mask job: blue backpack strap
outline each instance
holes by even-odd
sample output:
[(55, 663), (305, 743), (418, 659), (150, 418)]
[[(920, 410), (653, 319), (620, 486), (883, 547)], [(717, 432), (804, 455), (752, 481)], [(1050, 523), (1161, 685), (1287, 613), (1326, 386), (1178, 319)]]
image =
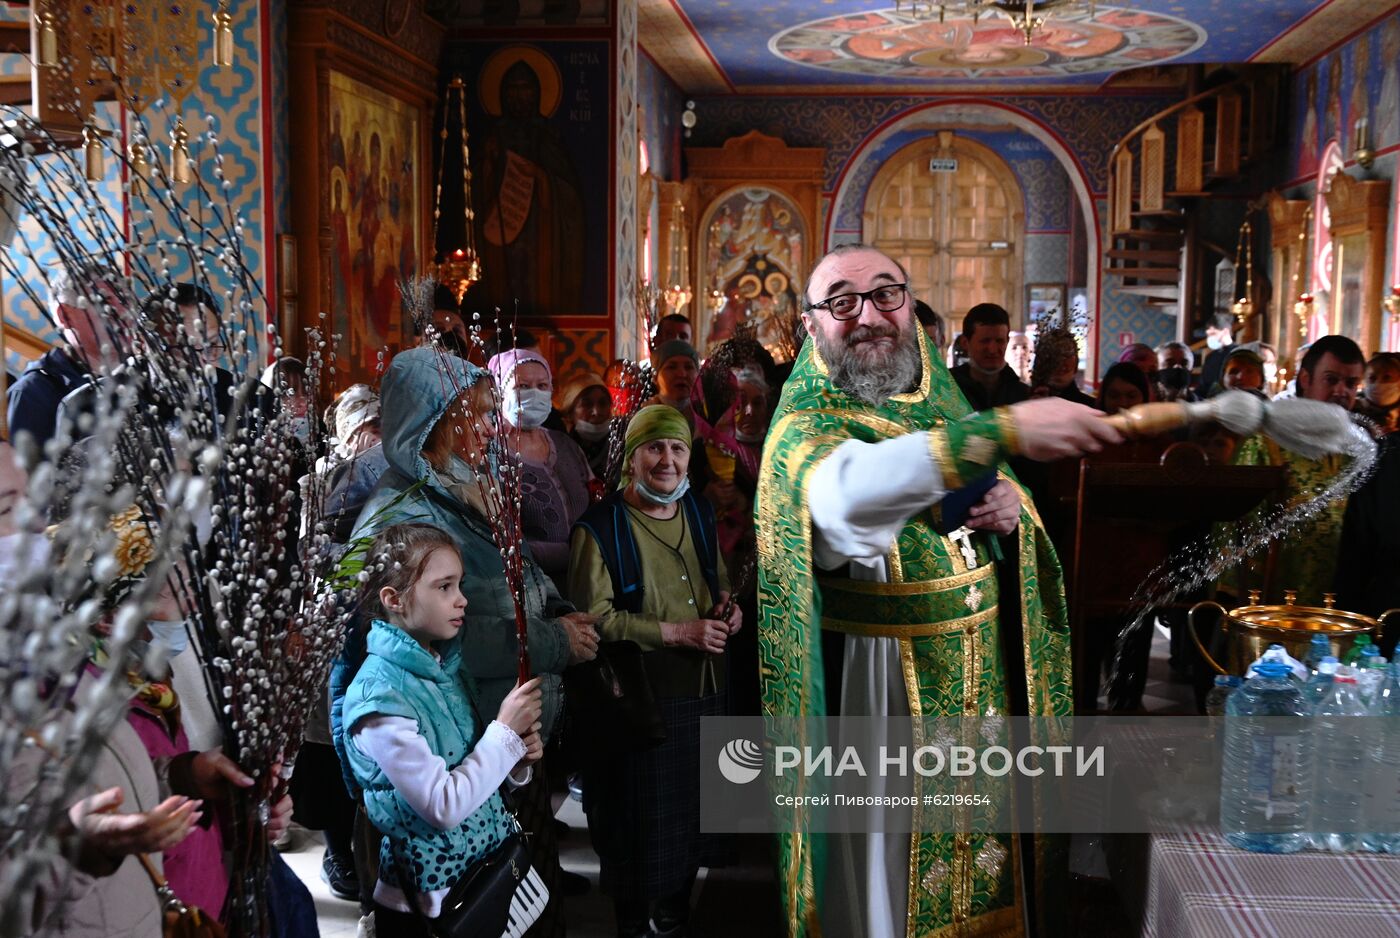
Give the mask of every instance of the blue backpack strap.
[(694, 540), (706, 582), (713, 597), (718, 601), (719, 594), (717, 525), (713, 507), (708, 500), (697, 496), (692, 489), (683, 496), (682, 504), (689, 517)]
[(633, 533), (620, 492), (614, 492), (587, 510), (575, 525), (589, 532), (598, 546), (613, 584), (613, 606), (620, 611), (636, 613), (642, 610), (643, 592), (640, 559)]

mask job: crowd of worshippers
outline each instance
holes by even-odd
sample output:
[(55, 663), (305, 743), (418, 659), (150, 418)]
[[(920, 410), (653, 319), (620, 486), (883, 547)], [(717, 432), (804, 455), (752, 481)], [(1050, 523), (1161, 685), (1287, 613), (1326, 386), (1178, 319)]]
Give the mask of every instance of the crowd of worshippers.
[[(669, 315), (658, 324), (647, 369), (656, 393), (642, 401), (621, 360), (604, 373), (556, 373), (525, 330), (498, 329), (483, 352), (447, 295), (415, 346), (392, 356), (378, 388), (354, 384), (317, 414), (300, 361), (282, 357), (263, 378), (317, 455), (301, 472), (321, 478), (333, 541), (390, 559), (362, 584), (360, 613), (294, 766), (290, 798), (276, 808), (270, 833), (286, 844), (289, 821), (324, 834), (323, 877), (336, 897), (360, 903), (362, 930), (397, 936), (426, 935), (451, 883), (507, 834), (506, 790), (551, 898), (530, 935), (563, 935), (562, 898), (591, 888), (586, 879), (559, 867), (556, 803), (571, 794), (581, 799), (619, 936), (687, 934), (692, 889), (699, 867), (723, 863), (729, 845), (699, 831), (699, 718), (760, 713), (753, 516), (763, 445), (785, 375), (759, 341), (741, 334), (699, 355), (689, 319)], [(208, 910), (221, 909), (226, 890), (217, 806), (228, 786), (250, 782), (219, 749), (215, 719), (198, 708), (199, 652), (173, 610), (163, 610), (146, 637), (167, 647), (170, 673), (136, 677), (120, 765), (94, 781), (96, 800), (73, 807), (73, 834), (85, 843), (84, 889), (55, 917), (59, 934), (156, 935), (160, 910), (150, 892), (124, 880), (136, 852), (162, 853), (166, 878), (179, 898)], [(1148, 401), (1193, 399), (1229, 390), (1309, 398), (1358, 411), (1381, 436), (1395, 429), (1400, 408), (1400, 357), (1384, 353), (1366, 361), (1353, 340), (1328, 335), (1302, 350), (1286, 384), (1271, 346), (1233, 344), (1229, 319), (1211, 324), (1203, 363), (1185, 343), (1127, 347), (1090, 396), (1079, 385), (1081, 350), (1069, 332), (1046, 333), (1032, 350), (1001, 307), (985, 303), (969, 310), (953, 343), (946, 340), (942, 318), (920, 302), (915, 311), (972, 407), (987, 410), (1039, 396), (1067, 397), (1110, 413)], [(1400, 464), (1387, 446), (1374, 480), (1286, 545), (1285, 582), (1308, 603), (1335, 589), (1344, 608), (1373, 614), (1400, 603), (1400, 580), (1376, 558), (1395, 557)], [(42, 445), (82, 415), (101, 334), (61, 281), (52, 305), (64, 342), (25, 369), (8, 394), (9, 427)], [(602, 653), (639, 656), (664, 730), (660, 742), (608, 739), (616, 730), (591, 725), (576, 676)], [(524, 597), (532, 680), (518, 686), (515, 608), (483, 494), (500, 458), (518, 459), (526, 555)], [(1214, 427), (1196, 439), (1215, 461), (1285, 464), (1296, 488), (1338, 468), (1333, 460), (1305, 461), (1258, 438), (1239, 440)], [(180, 288), (172, 328), (183, 328), (218, 372), (216, 300), (189, 284)], [(315, 934), (310, 896), (279, 861), (280, 934)], [(1051, 498), (1057, 466), (1015, 465), (1038, 500)], [(1100, 459), (1154, 459), (1171, 440), (1134, 442), (1096, 455)], [(123, 798), (133, 820), (119, 829), (103, 822)], [(11, 570), (37, 559), (6, 555), (0, 561)]]
[[(590, 890), (589, 880), (559, 866), (557, 804), (571, 794), (582, 802), (619, 935), (685, 935), (697, 870), (723, 862), (727, 844), (699, 831), (699, 783), (694, 767), (702, 715), (759, 713), (753, 518), (761, 448), (782, 380), (771, 356), (752, 338), (732, 338), (702, 362), (682, 316), (660, 322), (648, 368), (656, 394), (642, 401), (637, 382), (582, 372), (557, 376), (525, 330), (499, 330), (483, 353), (446, 297), (416, 346), (394, 354), (378, 386), (352, 384), (318, 414), (303, 363), (284, 356), (263, 375), (267, 406), (292, 409), (294, 431), (311, 445), (302, 492), (323, 492), (331, 539), (384, 561), (361, 587), (359, 612), (294, 765), (288, 798), (276, 807), (269, 829), (282, 847), (293, 847), (301, 828), (324, 833), (322, 875), (335, 896), (360, 904), (362, 934), (426, 935), (451, 883), (507, 835), (506, 792), (550, 897), (530, 935), (564, 934), (563, 898)], [(228, 894), (219, 805), (227, 786), (252, 783), (219, 748), (219, 729), (201, 687), (200, 649), (168, 595), (141, 637), (164, 651), (132, 671), (131, 712), (91, 786), (101, 794), (72, 808), (73, 831), (83, 863), (65, 892), (35, 902), (33, 930), (68, 935), (158, 935), (161, 909), (136, 864), (136, 854), (153, 855), (177, 897), (204, 910), (220, 911)], [(70, 457), (57, 445), (82, 436), (103, 336), (88, 303), (60, 279), (51, 309), (63, 342), (26, 368), (8, 391), (9, 425), (57, 465)], [(664, 732), (634, 745), (588, 720), (588, 702), (572, 686), (600, 652), (640, 662)], [(533, 680), (518, 686), (515, 608), (484, 497), (486, 479), (506, 457), (520, 465), (526, 625)], [(173, 321), (223, 382), (217, 303), (205, 290), (181, 284)], [(281, 859), (273, 860), (276, 934), (316, 934), (312, 897)], [(13, 552), (0, 540), (0, 563), (10, 572), (43, 560)], [(25, 489), (19, 463), (6, 455), (6, 488)], [(150, 314), (167, 315), (161, 300), (151, 300)], [(122, 827), (107, 824), (120, 803)]]

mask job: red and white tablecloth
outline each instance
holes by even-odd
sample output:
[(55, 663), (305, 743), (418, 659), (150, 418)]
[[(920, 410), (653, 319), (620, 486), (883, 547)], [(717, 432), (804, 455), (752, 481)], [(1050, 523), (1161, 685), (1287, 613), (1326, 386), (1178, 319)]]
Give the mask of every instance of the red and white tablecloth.
[(1142, 918), (1143, 938), (1374, 938), (1400, 938), (1400, 856), (1368, 853), (1338, 854), (1308, 851), (1286, 855), (1254, 853), (1235, 848), (1214, 832), (1148, 835)]

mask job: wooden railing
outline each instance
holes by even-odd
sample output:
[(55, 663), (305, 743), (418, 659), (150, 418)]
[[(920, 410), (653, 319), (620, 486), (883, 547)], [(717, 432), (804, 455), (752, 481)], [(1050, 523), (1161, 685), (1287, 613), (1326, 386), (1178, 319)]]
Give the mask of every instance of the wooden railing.
[[(1276, 141), (1282, 77), (1274, 68), (1251, 66), (1248, 74), (1195, 95), (1164, 110), (1135, 126), (1110, 152), (1109, 214), (1112, 233), (1133, 230), (1133, 215), (1168, 212), (1167, 199), (1204, 196), (1212, 182), (1237, 176), (1244, 164), (1272, 148)], [(1168, 121), (1175, 117), (1175, 159), (1168, 159)]]

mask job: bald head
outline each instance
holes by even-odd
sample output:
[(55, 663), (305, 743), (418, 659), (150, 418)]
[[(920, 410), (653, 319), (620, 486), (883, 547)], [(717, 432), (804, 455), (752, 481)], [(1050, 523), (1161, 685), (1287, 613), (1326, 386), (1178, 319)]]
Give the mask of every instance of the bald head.
[[(844, 280), (844, 274), (852, 261), (861, 256), (867, 256), (868, 261), (878, 263), (881, 259), (897, 273), (897, 279), (891, 282), (907, 283), (908, 276), (901, 264), (875, 247), (861, 243), (849, 243), (835, 246), (818, 260), (807, 280), (805, 295), (807, 305), (827, 299), (832, 295), (851, 291), (838, 285)], [(833, 266), (840, 276), (832, 277)]]

